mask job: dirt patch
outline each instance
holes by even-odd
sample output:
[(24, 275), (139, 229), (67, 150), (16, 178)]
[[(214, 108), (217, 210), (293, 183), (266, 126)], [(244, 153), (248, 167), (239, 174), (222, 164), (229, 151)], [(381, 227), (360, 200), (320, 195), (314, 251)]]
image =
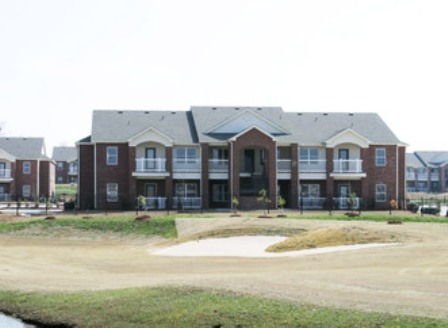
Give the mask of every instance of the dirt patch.
[(448, 292), (448, 258), (446, 252), (448, 248), (448, 224), (424, 223), (408, 223), (401, 225), (389, 225), (384, 222), (361, 222), (275, 219), (271, 220), (223, 217), (215, 219), (181, 219), (176, 221), (180, 238), (188, 238), (211, 230), (262, 227), (267, 228), (314, 230), (346, 227), (393, 234), (401, 241), (400, 245), (298, 257), (262, 258), (212, 257), (179, 257), (153, 256), (149, 250), (158, 250), (176, 242), (159, 239), (141, 239), (125, 236), (115, 239), (106, 234), (102, 237), (85, 235), (75, 231), (55, 231), (53, 236), (43, 237), (8, 235), (0, 235), (0, 288), (28, 291), (66, 291), (114, 289), (145, 286), (191, 286), (231, 291), (284, 300), (294, 303), (305, 303), (342, 308), (436, 317), (448, 318), (447, 296)]
[(265, 250), (269, 252), (285, 252), (322, 247), (348, 245), (375, 243), (384, 243), (397, 242), (399, 241), (396, 234), (382, 231), (376, 231), (353, 227), (340, 227), (338, 228), (331, 228), (319, 229), (305, 232), (301, 234), (293, 236), (284, 241), (271, 246)]

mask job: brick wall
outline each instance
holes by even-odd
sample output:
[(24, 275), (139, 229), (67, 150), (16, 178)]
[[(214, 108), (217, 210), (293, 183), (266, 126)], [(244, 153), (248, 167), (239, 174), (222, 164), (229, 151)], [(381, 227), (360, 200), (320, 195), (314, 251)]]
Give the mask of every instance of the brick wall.
[[(254, 128), (248, 131), (244, 134), (240, 136), (234, 141), (232, 143), (230, 158), (232, 162), (231, 168), (232, 168), (231, 176), (233, 181), (232, 191), (233, 195), (239, 197), (240, 185), (240, 160), (241, 154), (244, 149), (253, 147), (262, 148), (265, 150), (266, 167), (268, 176), (268, 180), (269, 198), (270, 198), (272, 207), (275, 207), (276, 201), (276, 190), (277, 186), (276, 175), (276, 142), (270, 137)], [(256, 196), (251, 197), (244, 197), (240, 203), (239, 207), (242, 209), (246, 209), (251, 206), (253, 207), (253, 201), (247, 198), (250, 198), (256, 200)]]
[[(129, 148), (127, 144), (96, 144), (97, 178), (97, 209), (105, 209), (106, 207), (111, 210), (117, 210), (127, 206), (128, 206), (130, 201), (132, 206), (133, 201), (129, 194), (129, 175), (131, 171), (129, 167)], [(114, 202), (106, 202), (107, 194), (107, 183), (118, 183), (118, 201)], [(118, 147), (118, 165), (107, 165), (107, 146)]]
[(40, 181), (39, 186), (39, 196), (46, 197), (50, 197), (54, 195), (55, 189), (55, 166), (54, 162), (50, 161), (40, 161), (40, 168), (39, 177)]
[[(37, 187), (38, 167), (38, 160), (16, 160), (16, 174), (14, 178), (15, 180), (15, 191), (16, 195), (22, 199), (24, 198), (22, 193), (24, 185), (30, 185), (31, 189), (31, 194), (29, 199), (34, 199), (38, 193)], [(31, 174), (23, 174), (23, 162), (31, 162)]]
[(78, 186), (79, 196), (78, 205), (80, 209), (85, 210), (94, 208), (95, 201), (94, 200), (95, 195), (94, 188), (95, 183), (94, 180), (94, 146), (89, 144), (81, 144), (79, 147), (79, 177)]

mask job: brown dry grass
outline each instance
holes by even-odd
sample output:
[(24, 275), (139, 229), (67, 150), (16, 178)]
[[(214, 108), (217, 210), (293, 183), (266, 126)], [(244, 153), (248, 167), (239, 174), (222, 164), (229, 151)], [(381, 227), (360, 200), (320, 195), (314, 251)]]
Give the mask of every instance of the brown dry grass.
[(348, 227), (341, 227), (337, 228), (332, 228), (312, 230), (298, 235), (295, 235), (280, 243), (271, 246), (267, 248), (267, 252), (282, 252), (306, 249), (322, 247), (348, 245), (372, 243), (393, 242), (397, 242), (398, 238), (393, 234), (379, 231), (365, 230), (360, 228)]

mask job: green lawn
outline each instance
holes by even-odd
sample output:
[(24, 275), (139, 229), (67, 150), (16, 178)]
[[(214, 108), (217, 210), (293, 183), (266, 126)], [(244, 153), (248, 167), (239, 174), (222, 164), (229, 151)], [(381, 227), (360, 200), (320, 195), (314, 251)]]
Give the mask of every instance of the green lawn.
[(22, 318), (48, 324), (62, 324), (79, 327), (244, 327), (420, 327), (448, 327), (448, 321), (407, 316), (399, 316), (377, 313), (369, 313), (347, 310), (340, 310), (304, 305), (300, 306), (282, 302), (227, 293), (188, 288), (135, 288), (109, 291), (68, 293), (24, 293), (8, 291), (0, 291), (0, 311), (15, 314)]
[(104, 217), (90, 218), (75, 217), (69, 218), (59, 218), (55, 220), (37, 220), (20, 222), (4, 223), (0, 223), (0, 233), (6, 233), (28, 229), (39, 228), (43, 231), (51, 232), (51, 230), (63, 227), (67, 227), (73, 229), (83, 231), (90, 231), (108, 233), (106, 232), (117, 233), (124, 235), (130, 234), (144, 236), (161, 236), (167, 238), (177, 238), (177, 233), (175, 223), (175, 219), (173, 216), (157, 218), (144, 221), (137, 221), (132, 217), (114, 217), (102, 216)]

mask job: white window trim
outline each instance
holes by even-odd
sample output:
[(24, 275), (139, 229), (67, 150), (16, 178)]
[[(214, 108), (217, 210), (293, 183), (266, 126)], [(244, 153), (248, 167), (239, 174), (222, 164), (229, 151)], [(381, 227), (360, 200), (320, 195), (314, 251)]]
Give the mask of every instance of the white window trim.
[[(378, 167), (383, 167), (387, 165), (387, 153), (385, 148), (377, 148), (375, 154), (375, 165)], [(382, 157), (379, 156), (379, 152), (382, 151), (384, 152), (384, 163), (378, 163), (378, 159)]]
[[(31, 162), (27, 161), (25, 162), (23, 162), (23, 174), (31, 174), (32, 169), (31, 168)], [(28, 167), (28, 169), (25, 168)]]
[[(109, 166), (114, 166), (118, 165), (118, 147), (116, 146), (107, 146), (106, 153), (106, 164)], [(116, 150), (116, 154), (115, 155), (111, 155), (109, 154), (109, 150), (111, 150), (114, 149)], [(115, 158), (115, 161), (113, 162), (112, 163), (111, 158)]]

